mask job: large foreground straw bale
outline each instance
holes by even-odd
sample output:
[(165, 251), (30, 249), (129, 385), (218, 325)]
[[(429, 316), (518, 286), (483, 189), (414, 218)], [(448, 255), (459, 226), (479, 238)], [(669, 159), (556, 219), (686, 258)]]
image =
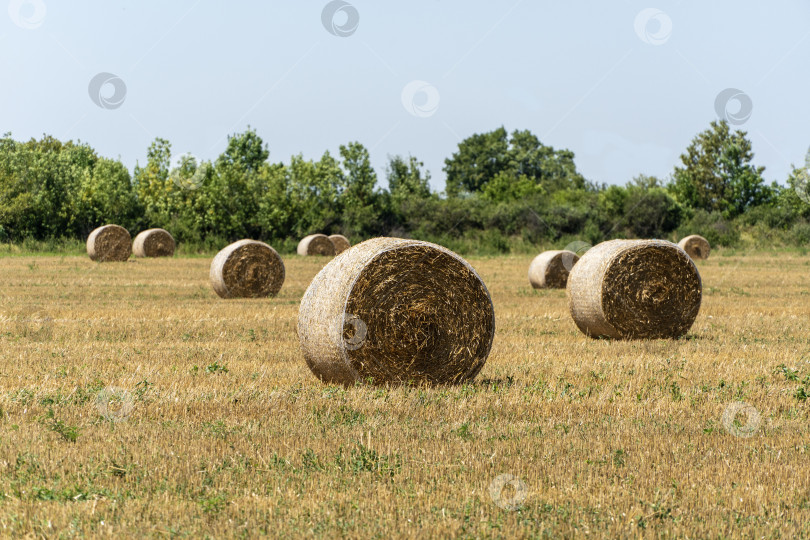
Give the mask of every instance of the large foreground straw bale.
[(136, 236), (133, 242), (132, 250), (134, 255), (138, 257), (170, 257), (174, 254), (175, 248), (175, 242), (171, 234), (166, 230), (159, 228), (154, 228), (143, 231)]
[(391, 238), (376, 238), (356, 245), (327, 264), (310, 284), (301, 302), (298, 320), (298, 334), (308, 367), (324, 382), (346, 384), (362, 381), (372, 381), (377, 384), (404, 382), (425, 383), (459, 383), (473, 379), (486, 362), (494, 336), (494, 311), (488, 290), (474, 269), (458, 255), (438, 245), (420, 241)]
[(572, 251), (558, 250), (544, 252), (536, 256), (532, 261), (529, 267), (528, 273), (529, 281), (533, 288), (537, 289), (546, 288), (565, 288), (570, 271), (579, 259), (578, 255)]
[(300, 241), (297, 247), (297, 254), (303, 256), (312, 255), (335, 256), (335, 247), (328, 237), (323, 234), (313, 234), (305, 237)]
[(597, 245), (582, 256), (569, 275), (567, 288), (570, 312), (580, 330), (591, 337), (630, 338), (674, 338), (685, 334), (692, 325), (699, 311), (702, 297), (702, 285), (699, 273), (693, 261), (682, 249), (670, 242), (658, 240), (613, 240)]
[(262, 242), (251, 240), (240, 240), (221, 250), (213, 259), (210, 269), (210, 281), (216, 293), (223, 298), (258, 298), (277, 295), (285, 279), (285, 269), (282, 259), (273, 248)]
[(333, 234), (328, 237), (332, 243), (334, 247), (336, 255), (341, 253), (345, 251), (351, 247), (349, 240), (344, 236), (339, 234)]
[(91, 260), (99, 262), (122, 262), (128, 260), (132, 252), (132, 243), (130, 234), (126, 229), (120, 226), (112, 224), (108, 224), (100, 227), (92, 231), (87, 240), (86, 245), (87, 253)]
[(699, 235), (690, 235), (681, 240), (678, 245), (693, 259), (708, 259), (711, 250), (709, 242), (703, 237)]

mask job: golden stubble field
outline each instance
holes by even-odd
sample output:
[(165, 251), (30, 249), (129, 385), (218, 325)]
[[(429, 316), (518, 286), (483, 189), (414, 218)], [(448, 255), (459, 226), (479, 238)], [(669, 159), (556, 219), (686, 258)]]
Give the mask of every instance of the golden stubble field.
[[(0, 258), (3, 281), (0, 291), (0, 536), (233, 537), (537, 537), (590, 536), (781, 537), (810, 536), (810, 434), (807, 394), (810, 388), (810, 257), (786, 254), (722, 255), (698, 264), (705, 284), (702, 310), (688, 338), (676, 341), (591, 341), (578, 332), (568, 314), (564, 291), (532, 291), (525, 276), (531, 257), (470, 258), (491, 291), (496, 310), (496, 338), (489, 361), (475, 383), (459, 387), (329, 387), (312, 377), (299, 351), (295, 330), (298, 300), (325, 260), (286, 255), (287, 279), (277, 299), (221, 301), (208, 284), (208, 258), (181, 258), (98, 265), (83, 257), (19, 256)], [(744, 409), (734, 420), (722, 416), (736, 407)]]

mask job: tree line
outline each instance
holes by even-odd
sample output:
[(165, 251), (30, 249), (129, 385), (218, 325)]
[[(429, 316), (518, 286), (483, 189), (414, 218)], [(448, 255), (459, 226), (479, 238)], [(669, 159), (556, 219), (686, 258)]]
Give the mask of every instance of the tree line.
[(503, 127), (466, 138), (445, 162), (446, 184), (442, 193), (430, 189), (430, 174), (415, 156), (388, 156), (384, 188), (371, 164), (368, 150), (357, 141), (340, 146), (337, 156), (327, 151), (316, 161), (293, 155), (287, 163), (269, 161), (270, 150), (253, 128), (229, 137), (224, 151), (214, 161), (199, 161), (189, 154), (173, 159), (170, 141), (157, 137), (148, 148), (146, 162), (130, 171), (119, 161), (99, 156), (87, 143), (62, 142), (49, 136), (20, 143), (6, 133), (0, 141), (0, 242), (57, 239), (83, 239), (99, 224), (118, 223), (133, 232), (152, 227), (167, 228), (178, 241), (207, 251), (239, 238), (261, 239), (284, 251), (292, 251), (298, 239), (313, 232), (341, 233), (356, 241), (379, 235), (410, 237), (437, 242), (458, 250), (486, 253), (535, 250), (537, 245), (579, 239), (593, 244), (609, 238), (672, 238), (694, 233), (705, 235), (712, 244), (735, 245), (745, 236), (764, 242), (810, 244), (810, 197), (806, 190), (807, 167), (794, 168), (784, 186), (765, 182), (745, 132), (732, 130), (725, 121), (715, 122), (694, 138), (667, 180), (640, 174), (622, 186), (591, 183), (576, 168), (574, 152), (545, 145), (528, 130), (509, 132)]

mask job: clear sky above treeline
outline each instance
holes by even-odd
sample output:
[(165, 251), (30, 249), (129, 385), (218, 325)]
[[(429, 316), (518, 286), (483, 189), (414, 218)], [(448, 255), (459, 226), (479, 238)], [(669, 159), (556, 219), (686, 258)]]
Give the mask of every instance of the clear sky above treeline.
[(426, 163), (435, 189), (444, 188), (443, 162), (465, 136), (499, 127), (531, 130), (546, 144), (575, 151), (578, 169), (591, 181), (622, 184), (638, 173), (667, 177), (690, 140), (720, 115), (730, 115), (734, 127), (750, 132), (756, 164), (766, 166), (765, 178), (784, 183), (791, 164), (803, 165), (810, 140), (810, 2), (802, 0), (772, 2), (736, 1), (589, 2), (412, 0), (407, 2), (254, 1), (244, 2), (130, 0), (118, 1), (11, 0), (0, 18), (0, 130), (22, 140), (48, 133), (60, 139), (82, 139), (107, 157), (119, 157), (130, 168), (145, 161), (148, 144), (157, 136), (170, 139), (175, 155), (188, 152), (209, 160), (224, 150), (226, 136), (252, 125), (269, 145), (272, 161), (287, 161), (293, 153), (313, 158), (355, 139), (368, 147), (382, 182), (387, 155), (414, 155)]

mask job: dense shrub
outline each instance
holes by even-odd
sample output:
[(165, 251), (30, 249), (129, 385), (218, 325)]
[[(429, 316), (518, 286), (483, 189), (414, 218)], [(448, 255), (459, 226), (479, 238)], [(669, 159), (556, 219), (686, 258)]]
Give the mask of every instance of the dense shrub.
[(693, 234), (698, 234), (706, 238), (712, 246), (720, 245), (723, 246), (736, 246), (740, 241), (740, 234), (738, 229), (733, 222), (724, 218), (720, 212), (708, 212), (704, 210), (697, 210), (692, 217), (681, 226), (677, 232), (677, 237), (684, 237)]
[(381, 188), (367, 149), (357, 142), (341, 145), (337, 157), (326, 152), (316, 161), (293, 155), (288, 163), (270, 162), (270, 151), (253, 129), (229, 137), (225, 151), (212, 162), (201, 162), (190, 156), (175, 156), (168, 140), (156, 139), (148, 148), (145, 164), (137, 164), (132, 175), (119, 161), (100, 157), (88, 144), (58, 141), (50, 136), (19, 143), (6, 134), (0, 141), (0, 243), (13, 243), (48, 250), (82, 241), (93, 228), (106, 223), (119, 223), (134, 233), (150, 226), (171, 230), (183, 253), (218, 250), (224, 244), (245, 237), (271, 242), (280, 252), (293, 252), (299, 238), (314, 232), (347, 234), (353, 241), (383, 235), (417, 238), (440, 243), (470, 253), (536, 252), (541, 245), (562, 247), (575, 239), (593, 244), (611, 238), (677, 238), (698, 233), (717, 246), (735, 246), (741, 243), (807, 245), (810, 240), (810, 206), (806, 200), (807, 170), (793, 169), (786, 188), (765, 185), (744, 132), (733, 132), (721, 121), (694, 139), (669, 184), (643, 174), (622, 186), (592, 185), (577, 171), (572, 151), (545, 146), (529, 131), (506, 132), (504, 128), (466, 139), (446, 162), (447, 193), (431, 191), (430, 175), (416, 157), (390, 156), (386, 170), (387, 189)]

